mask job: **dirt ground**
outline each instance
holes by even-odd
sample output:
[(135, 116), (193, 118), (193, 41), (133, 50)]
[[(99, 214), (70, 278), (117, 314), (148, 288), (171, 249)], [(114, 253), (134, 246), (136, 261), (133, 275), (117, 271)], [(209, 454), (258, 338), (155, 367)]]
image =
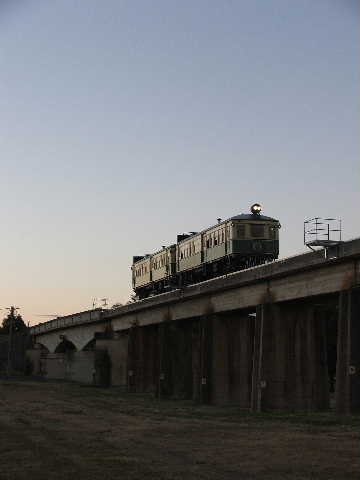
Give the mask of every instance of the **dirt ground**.
[(231, 407), (198, 406), (184, 401), (159, 401), (149, 396), (124, 393), (117, 389), (104, 389), (70, 383), (23, 380), (0, 380), (0, 480), (65, 479), (79, 480), (100, 479), (142, 479), (173, 480), (177, 479), (288, 480), (348, 480), (360, 478), (360, 416), (338, 419), (330, 412), (318, 414), (253, 414)]

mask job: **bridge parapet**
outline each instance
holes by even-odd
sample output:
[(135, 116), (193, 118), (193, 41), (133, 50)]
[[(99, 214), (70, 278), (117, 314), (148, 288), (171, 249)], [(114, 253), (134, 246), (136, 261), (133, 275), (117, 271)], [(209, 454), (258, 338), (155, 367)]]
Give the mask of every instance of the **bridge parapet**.
[(30, 327), (30, 331), (31, 335), (38, 335), (46, 333), (52, 331), (83, 324), (97, 322), (101, 320), (104, 312), (104, 310), (100, 308), (85, 311), (61, 317), (58, 317), (52, 320)]

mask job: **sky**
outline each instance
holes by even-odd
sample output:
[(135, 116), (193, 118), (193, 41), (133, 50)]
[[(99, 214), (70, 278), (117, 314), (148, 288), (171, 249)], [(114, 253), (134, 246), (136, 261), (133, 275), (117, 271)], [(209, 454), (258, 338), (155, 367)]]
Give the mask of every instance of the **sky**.
[(355, 0), (235, 0), (130, 0), (0, 0), (0, 209), (2, 223), (0, 293), (0, 309), (16, 304), (25, 321), (35, 324), (52, 318), (40, 315), (64, 315), (92, 308), (93, 299), (107, 297), (109, 304), (127, 301), (131, 295), (131, 256), (150, 253), (175, 242), (177, 233), (198, 231), (216, 223), (216, 219), (246, 213), (252, 203), (259, 202), (264, 206), (263, 214), (280, 219), (280, 257), (303, 252), (303, 220), (316, 216), (342, 217), (344, 240), (360, 236), (359, 195), (359, 2)]

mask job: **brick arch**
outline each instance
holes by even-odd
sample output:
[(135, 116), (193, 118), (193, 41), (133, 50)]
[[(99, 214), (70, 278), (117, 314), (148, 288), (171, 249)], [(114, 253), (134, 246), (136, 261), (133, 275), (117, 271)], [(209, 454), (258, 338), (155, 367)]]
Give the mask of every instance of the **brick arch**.
[(55, 349), (55, 352), (53, 353), (64, 353), (72, 351), (76, 351), (77, 349), (74, 343), (66, 337), (64, 336), (58, 344)]
[(82, 351), (90, 351), (95, 349), (96, 341), (95, 337), (93, 337), (82, 349)]
[(96, 332), (100, 332), (104, 330), (104, 324), (90, 324), (88, 325), (80, 325), (69, 328), (60, 329), (41, 333), (35, 336), (35, 341), (41, 343), (46, 346), (50, 353), (54, 353), (61, 340), (60, 336), (64, 336), (75, 345), (77, 351), (84, 350), (93, 339)]
[(41, 350), (45, 352), (49, 352), (50, 351), (47, 346), (40, 342), (36, 342), (35, 345), (35, 349), (37, 350)]

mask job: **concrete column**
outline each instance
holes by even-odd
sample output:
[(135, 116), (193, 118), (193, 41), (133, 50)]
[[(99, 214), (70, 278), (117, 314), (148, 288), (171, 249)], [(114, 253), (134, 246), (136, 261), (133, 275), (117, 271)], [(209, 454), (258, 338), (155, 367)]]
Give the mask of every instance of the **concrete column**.
[(192, 397), (194, 401), (199, 402), (201, 401), (201, 390), (200, 386), (201, 382), (201, 323), (200, 319), (196, 319), (192, 321), (192, 331), (191, 346), (192, 350), (191, 354), (191, 358), (192, 366), (191, 364), (192, 374)]
[(335, 394), (336, 402), (336, 412), (339, 414), (348, 414), (352, 410), (360, 410), (360, 352), (359, 348), (360, 334), (360, 289), (351, 290), (340, 292), (339, 299), (338, 333), (337, 352), (336, 381), (336, 390)]
[(170, 366), (169, 361), (169, 346), (167, 342), (167, 327), (166, 322), (163, 322), (158, 325), (158, 373), (157, 396), (161, 398), (169, 394), (169, 389), (170, 387), (169, 382), (171, 374)]
[(287, 372), (289, 361), (293, 364), (294, 360), (294, 355), (289, 349), (289, 344), (293, 344), (294, 333), (294, 329), (289, 329), (290, 325), (284, 313), (277, 304), (265, 304), (259, 306), (256, 312), (254, 346), (253, 363), (252, 392), (252, 410), (256, 411), (288, 408), (287, 389)]
[(308, 303), (299, 301), (285, 304), (268, 304), (258, 308), (255, 329), (253, 373), (252, 409), (257, 412), (261, 409), (298, 410), (317, 410), (329, 407), (329, 387), (327, 365), (325, 317), (317, 313), (315, 308)]
[[(228, 401), (237, 404), (241, 407), (246, 408), (250, 408), (251, 387), (251, 383), (253, 364), (253, 358), (255, 318), (251, 316), (245, 315), (241, 312), (228, 313), (225, 317), (225, 322), (227, 329), (227, 360), (228, 368), (227, 372), (228, 392)], [(216, 337), (214, 334), (214, 342)]]
[(222, 404), (229, 402), (229, 345), (228, 332), (229, 326), (227, 317), (224, 315), (217, 315), (212, 318), (213, 326), (212, 357), (212, 392), (211, 399), (213, 403)]
[(129, 391), (143, 393), (143, 392), (159, 394), (159, 353), (162, 347), (162, 336), (159, 340), (159, 332), (163, 330), (156, 325), (152, 325), (141, 327), (135, 325), (129, 329), (127, 344), (128, 346), (128, 355), (127, 359), (128, 371), (128, 387)]
[(351, 348), (350, 357), (349, 373), (350, 377), (350, 411), (360, 411), (360, 289), (358, 288), (352, 290), (351, 297), (351, 311), (350, 348)]
[[(313, 394), (312, 403), (308, 404), (310, 409), (321, 410), (327, 410), (330, 406), (330, 386), (328, 364), (328, 357), (327, 348), (328, 350), (327, 328), (326, 323), (331, 320), (331, 315), (327, 310), (314, 308), (313, 315), (314, 321), (312, 329), (308, 329), (308, 334), (312, 335), (314, 342), (315, 371), (312, 390)], [(311, 371), (312, 365), (309, 361), (309, 355), (304, 356), (308, 366), (307, 368)], [(307, 380), (308, 375), (304, 376)]]
[(139, 327), (137, 325), (133, 325), (128, 332), (128, 341), (127, 364), (127, 385), (128, 391), (132, 392), (136, 392), (136, 360), (137, 350), (136, 352), (137, 335), (137, 331)]
[(251, 402), (251, 410), (257, 412), (261, 411), (262, 404), (261, 399), (262, 394), (261, 389), (262, 368), (263, 346), (263, 338), (264, 318), (266, 314), (267, 309), (265, 305), (259, 305), (256, 309), (255, 327), (254, 334), (253, 364), (252, 375)]
[(212, 391), (213, 387), (212, 383), (213, 379), (212, 371), (213, 359), (213, 324), (214, 318), (212, 314), (201, 318), (200, 321), (200, 376), (201, 374), (200, 383), (200, 403), (210, 403), (212, 399)]
[(143, 382), (143, 391), (150, 393), (155, 393), (157, 389), (158, 375), (159, 377), (158, 366), (158, 325), (150, 325), (143, 328), (142, 344), (143, 346), (142, 350), (143, 354), (143, 369), (142, 367), (143, 374), (142, 378)]
[(26, 357), (29, 363), (30, 363), (31, 369), (29, 373), (30, 375), (39, 376), (43, 374), (41, 370), (41, 358), (42, 350), (39, 348), (34, 348), (32, 349), (28, 349), (26, 352)]
[(171, 347), (172, 353), (171, 357), (172, 365), (172, 395), (174, 398), (185, 399), (191, 399), (193, 395), (193, 384), (192, 361), (192, 322), (188, 320), (184, 320), (184, 321), (172, 322), (171, 327)]
[(125, 388), (127, 387), (128, 367), (127, 360), (128, 362), (128, 339), (129, 335), (128, 332), (119, 332), (113, 334), (111, 338), (97, 339), (96, 342), (96, 348), (106, 350), (109, 356), (111, 367), (111, 380), (110, 382), (112, 386), (121, 386)]

